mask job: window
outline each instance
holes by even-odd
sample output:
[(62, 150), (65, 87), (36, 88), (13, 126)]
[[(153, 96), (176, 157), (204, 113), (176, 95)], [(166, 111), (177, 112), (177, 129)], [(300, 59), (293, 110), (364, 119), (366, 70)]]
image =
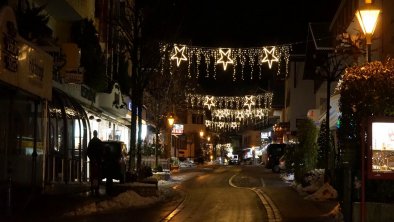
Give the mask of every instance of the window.
[(201, 114), (192, 114), (192, 124), (203, 124), (203, 115)]

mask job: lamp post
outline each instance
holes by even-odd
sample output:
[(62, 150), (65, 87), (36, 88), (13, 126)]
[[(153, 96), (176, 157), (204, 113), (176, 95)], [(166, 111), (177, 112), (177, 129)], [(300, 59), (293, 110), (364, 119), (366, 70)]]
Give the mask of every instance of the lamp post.
[(365, 2), (366, 4), (358, 10), (356, 12), (356, 16), (358, 20), (364, 34), (366, 38), (367, 50), (367, 62), (371, 62), (371, 50), (372, 36), (375, 30), (377, 22), (378, 17), (380, 13), (380, 9), (374, 8), (371, 3), (372, 3), (372, 0), (366, 0)]
[[(376, 8), (372, 6), (372, 0), (365, 0), (365, 5), (356, 11), (356, 16), (358, 20), (364, 34), (366, 38), (367, 50), (366, 49), (367, 57), (367, 63), (371, 62), (371, 52), (372, 36), (375, 30), (377, 22), (378, 17), (380, 13), (380, 9)], [(365, 146), (362, 146), (361, 149), (361, 189), (360, 212), (360, 218), (362, 222), (366, 221), (365, 220), (365, 164)], [(363, 129), (363, 127), (360, 128)]]
[[(168, 117), (168, 123), (170, 127), (170, 154), (172, 150), (172, 128), (175, 120), (172, 114), (171, 113)], [(176, 158), (176, 153), (174, 148), (174, 155)]]
[(200, 137), (200, 149), (201, 149), (203, 154), (203, 158), (205, 158), (205, 152), (203, 146), (203, 140), (202, 142), (204, 135), (204, 131), (201, 129), (199, 133)]

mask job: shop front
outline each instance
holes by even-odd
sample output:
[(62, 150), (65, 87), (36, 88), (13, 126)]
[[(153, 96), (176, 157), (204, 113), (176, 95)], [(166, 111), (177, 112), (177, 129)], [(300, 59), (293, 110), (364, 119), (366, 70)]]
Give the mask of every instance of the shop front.
[[(129, 147), (130, 136), (129, 135), (130, 131), (125, 120), (120, 116), (115, 114), (106, 108), (105, 104), (102, 99), (100, 101), (100, 94), (95, 93), (85, 86), (80, 84), (55, 84), (52, 101), (48, 106), (49, 119), (48, 122), (48, 153), (46, 161), (45, 180), (48, 183), (77, 183), (89, 181), (90, 176), (89, 163), (89, 159), (86, 154), (87, 146), (93, 135), (93, 131), (97, 130), (99, 139), (103, 141), (122, 141)], [(108, 96), (104, 94), (101, 94), (102, 97)]]
[[(17, 31), (14, 13), (12, 9), (8, 7), (3, 7), (0, 12), (0, 46), (1, 50), (0, 69), (0, 179), (0, 192), (1, 198), (8, 188), (40, 186), (43, 179), (43, 165), (45, 156), (46, 144), (45, 137), (47, 128), (45, 124), (47, 116), (46, 108), (48, 100), (51, 100), (52, 94), (52, 71), (53, 65), (52, 58), (43, 51), (20, 37)], [(0, 206), (4, 204), (5, 197), (1, 199)]]
[(48, 150), (46, 158), (45, 179), (45, 183), (54, 183), (58, 182), (62, 183), (67, 182), (78, 182), (87, 181), (88, 175), (88, 164), (86, 154), (87, 145), (90, 139), (90, 125), (86, 114), (82, 106), (77, 101), (60, 90), (54, 88), (52, 101), (48, 105)]

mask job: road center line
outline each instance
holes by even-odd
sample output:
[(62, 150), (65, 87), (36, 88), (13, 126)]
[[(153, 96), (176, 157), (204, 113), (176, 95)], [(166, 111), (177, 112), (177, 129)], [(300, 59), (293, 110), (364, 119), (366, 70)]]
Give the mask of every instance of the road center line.
[[(281, 222), (282, 220), (279, 209), (276, 206), (273, 202), (269, 197), (269, 196), (264, 193), (261, 189), (255, 188), (239, 187), (235, 185), (232, 181), (237, 175), (238, 174), (234, 174), (229, 180), (229, 185), (235, 188), (240, 188), (252, 190), (254, 192), (255, 192), (261, 201), (263, 205), (266, 210), (268, 219), (269, 222)], [(265, 185), (265, 183), (262, 177), (261, 179), (263, 188)]]

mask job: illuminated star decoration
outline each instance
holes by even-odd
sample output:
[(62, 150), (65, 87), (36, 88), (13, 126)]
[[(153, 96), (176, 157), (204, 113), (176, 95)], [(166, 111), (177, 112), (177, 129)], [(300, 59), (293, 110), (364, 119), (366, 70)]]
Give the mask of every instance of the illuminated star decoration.
[[(265, 56), (262, 61), (262, 63), (268, 62), (269, 68), (271, 69), (273, 61), (278, 62), (278, 57), (276, 57), (275, 53), (276, 47), (272, 47), (269, 51), (266, 47), (263, 48), (265, 55)], [(270, 55), (272, 56), (269, 56)]]
[(258, 109), (257, 108), (255, 116), (256, 115), (260, 120), (264, 115), (263, 110), (262, 109)]
[(240, 121), (244, 118), (243, 112), (241, 111), (236, 111), (236, 114), (235, 118)]
[(208, 107), (209, 111), (210, 110), (212, 106), (216, 106), (214, 100), (214, 96), (205, 96), (205, 100), (203, 104), (203, 105)]
[(231, 127), (232, 129), (236, 129), (237, 127), (237, 122), (231, 122)]
[(223, 65), (223, 69), (226, 70), (228, 64), (233, 64), (233, 60), (230, 58), (231, 50), (232, 49), (228, 49), (225, 53), (222, 49), (219, 49), (220, 55), (221, 56), (219, 60), (218, 59), (217, 63), (222, 63)]
[(183, 61), (187, 61), (187, 59), (184, 53), (185, 51), (185, 46), (182, 46), (182, 48), (179, 48), (179, 47), (175, 45), (174, 47), (175, 47), (174, 49), (175, 51), (173, 55), (171, 56), (171, 60), (177, 60), (177, 64), (178, 68), (179, 66), (182, 60)]
[(252, 113), (251, 109), (248, 109), (244, 111), (244, 116), (248, 118), (249, 117), (251, 117), (253, 113)]
[(219, 120), (220, 120), (224, 118), (224, 110), (218, 110), (217, 112), (217, 116)]
[(254, 106), (255, 104), (255, 100), (254, 96), (250, 95), (251, 96), (245, 96), (244, 108), (246, 105), (250, 111), (251, 110), (251, 106)]

